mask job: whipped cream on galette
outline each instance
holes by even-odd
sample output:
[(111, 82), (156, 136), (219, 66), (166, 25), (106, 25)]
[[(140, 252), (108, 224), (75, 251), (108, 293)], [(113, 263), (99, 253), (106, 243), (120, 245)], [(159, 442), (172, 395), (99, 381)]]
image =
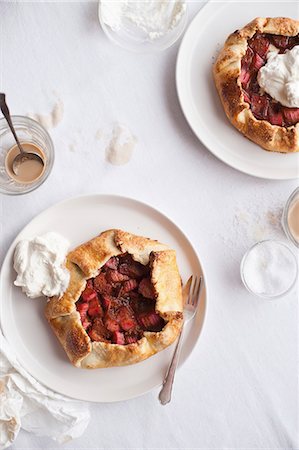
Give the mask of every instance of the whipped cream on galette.
[(286, 107), (295, 108), (299, 108), (299, 46), (296, 46), (282, 54), (280, 54), (274, 51), (270, 51), (267, 56), (267, 61), (265, 65), (260, 68), (257, 79), (260, 87), (274, 99)]

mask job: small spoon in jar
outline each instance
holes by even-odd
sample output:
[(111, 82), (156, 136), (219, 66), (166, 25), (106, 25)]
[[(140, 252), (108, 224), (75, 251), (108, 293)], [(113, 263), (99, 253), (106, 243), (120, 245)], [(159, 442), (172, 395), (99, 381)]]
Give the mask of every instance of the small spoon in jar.
[(18, 175), (20, 165), (29, 160), (34, 160), (38, 162), (44, 166), (44, 160), (38, 154), (30, 152), (26, 152), (21, 145), (15, 131), (7, 104), (6, 105), (5, 94), (0, 92), (0, 108), (5, 118), (14, 137), (20, 152), (14, 159), (12, 165), (12, 169), (15, 175)]

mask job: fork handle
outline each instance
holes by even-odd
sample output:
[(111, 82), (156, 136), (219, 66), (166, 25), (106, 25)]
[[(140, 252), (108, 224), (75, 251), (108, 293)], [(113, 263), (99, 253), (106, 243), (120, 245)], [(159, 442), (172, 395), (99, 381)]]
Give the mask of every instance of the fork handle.
[(165, 405), (170, 402), (171, 398), (173, 384), (176, 370), (177, 367), (180, 354), (181, 345), (183, 330), (183, 326), (180, 331), (172, 359), (165, 377), (163, 383), (163, 385), (159, 394), (159, 398), (161, 405)]

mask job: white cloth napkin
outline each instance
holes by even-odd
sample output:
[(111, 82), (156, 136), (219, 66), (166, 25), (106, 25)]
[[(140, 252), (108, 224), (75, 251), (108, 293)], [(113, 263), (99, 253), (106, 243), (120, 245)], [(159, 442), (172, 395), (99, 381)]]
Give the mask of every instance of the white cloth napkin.
[(69, 399), (50, 390), (43, 386), (24, 370), (17, 360), (11, 348), (0, 332), (0, 450), (7, 448), (16, 438), (19, 432), (20, 428), (33, 433), (39, 436), (48, 436), (60, 443), (66, 442), (81, 435), (85, 430), (89, 422), (90, 417), (88, 404)]

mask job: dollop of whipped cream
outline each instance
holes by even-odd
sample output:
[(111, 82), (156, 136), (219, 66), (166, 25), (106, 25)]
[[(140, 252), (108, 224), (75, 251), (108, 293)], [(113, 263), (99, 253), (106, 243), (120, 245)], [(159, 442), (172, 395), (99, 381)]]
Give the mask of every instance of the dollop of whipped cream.
[(267, 63), (259, 70), (258, 77), (258, 82), (261, 88), (273, 98), (284, 106), (292, 108), (299, 108), (299, 46), (296, 46), (282, 55), (272, 51), (269, 52), (267, 58)]
[(23, 292), (30, 298), (36, 298), (43, 295), (48, 297), (57, 296), (61, 296), (68, 286), (70, 277), (69, 272), (64, 265), (67, 252), (70, 244), (64, 237), (54, 232), (49, 232), (45, 234), (31, 239), (24, 239), (17, 244), (14, 254), (14, 268), (18, 275), (14, 283), (17, 286), (21, 287)]
[(126, 28), (132, 24), (138, 29), (143, 32), (146, 37), (153, 40), (163, 36), (178, 25), (186, 10), (186, 0), (144, 0), (140, 1), (132, 0), (120, 0), (116, 1), (106, 0), (101, 0), (100, 4), (102, 20), (108, 26), (115, 31), (119, 31), (122, 27)]

